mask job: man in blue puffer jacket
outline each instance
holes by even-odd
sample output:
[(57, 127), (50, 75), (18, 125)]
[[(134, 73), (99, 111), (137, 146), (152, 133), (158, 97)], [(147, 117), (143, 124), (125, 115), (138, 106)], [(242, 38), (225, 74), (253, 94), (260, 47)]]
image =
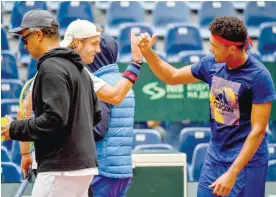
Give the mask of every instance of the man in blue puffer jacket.
[[(132, 161), (131, 157), (133, 138), (134, 110), (135, 106), (134, 91), (130, 90), (121, 104), (116, 106), (105, 102), (101, 102), (102, 113), (103, 117), (101, 122), (94, 128), (94, 134), (97, 142), (96, 144), (97, 156), (99, 164), (99, 175), (94, 177), (89, 189), (89, 196), (100, 197), (124, 197), (130, 185), (133, 174), (132, 169)], [(101, 53), (96, 55), (93, 63), (89, 65), (89, 70), (95, 75), (111, 85), (114, 85), (121, 77), (118, 66), (116, 63), (118, 51), (118, 46), (116, 41), (111, 37), (105, 34), (104, 33), (101, 37), (100, 47), (101, 45)], [(139, 52), (138, 59), (142, 60), (142, 56)], [(137, 59), (137, 54), (135, 58)]]

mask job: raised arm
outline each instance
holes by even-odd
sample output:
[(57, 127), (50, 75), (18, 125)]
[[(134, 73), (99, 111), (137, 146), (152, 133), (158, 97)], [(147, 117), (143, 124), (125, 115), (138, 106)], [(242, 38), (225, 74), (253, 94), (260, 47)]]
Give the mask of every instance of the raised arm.
[(132, 60), (131, 62), (124, 73), (122, 78), (113, 86), (110, 85), (106, 83), (97, 91), (96, 92), (99, 99), (105, 102), (116, 105), (120, 104), (134, 84), (137, 79), (138, 76), (140, 71), (140, 66), (142, 63), (143, 57), (141, 52), (137, 44), (137, 37), (135, 36), (136, 32), (134, 31), (135, 30), (131, 31), (131, 44)]
[(153, 72), (158, 78), (166, 83), (171, 85), (182, 84), (197, 82), (199, 81), (198, 79), (194, 77), (191, 71), (191, 66), (186, 66), (182, 68), (178, 69), (169, 64), (160, 58), (152, 49), (152, 47), (155, 43), (157, 39), (157, 34), (154, 34), (152, 38), (151, 37), (148, 33), (142, 33), (137, 38), (137, 43), (140, 49), (148, 64)]
[(114, 86), (108, 85), (110, 84), (105, 83), (105, 85), (96, 92), (97, 96), (98, 96), (99, 100), (115, 105), (119, 105), (125, 97), (131, 88), (132, 88), (133, 84), (132, 82), (125, 78), (121, 78)]

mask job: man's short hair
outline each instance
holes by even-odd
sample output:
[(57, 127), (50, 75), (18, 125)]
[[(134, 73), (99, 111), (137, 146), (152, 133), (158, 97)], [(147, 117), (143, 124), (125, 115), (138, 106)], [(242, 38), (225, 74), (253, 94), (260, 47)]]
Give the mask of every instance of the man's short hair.
[[(215, 34), (227, 40), (235, 42), (241, 42), (245, 43), (247, 38), (247, 30), (243, 22), (237, 18), (235, 17), (221, 16), (223, 17), (218, 17), (213, 20), (209, 26), (209, 28), (212, 34)], [(242, 45), (238, 47), (243, 49), (244, 45)]]
[(55, 21), (54, 20), (51, 24), (51, 27), (35, 27), (41, 30), (43, 32), (44, 36), (51, 38), (57, 39), (58, 41), (59, 37), (59, 32), (58, 30), (59, 26), (57, 22)]

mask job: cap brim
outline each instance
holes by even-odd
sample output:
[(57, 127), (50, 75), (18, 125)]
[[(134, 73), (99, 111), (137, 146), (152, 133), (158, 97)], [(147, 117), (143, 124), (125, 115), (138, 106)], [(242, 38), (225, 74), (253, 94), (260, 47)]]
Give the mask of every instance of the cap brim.
[(67, 47), (71, 44), (72, 40), (65, 39), (63, 40), (59, 43), (60, 47)]
[(21, 34), (21, 32), (25, 29), (27, 28), (18, 27), (10, 30), (9, 29), (9, 33)]

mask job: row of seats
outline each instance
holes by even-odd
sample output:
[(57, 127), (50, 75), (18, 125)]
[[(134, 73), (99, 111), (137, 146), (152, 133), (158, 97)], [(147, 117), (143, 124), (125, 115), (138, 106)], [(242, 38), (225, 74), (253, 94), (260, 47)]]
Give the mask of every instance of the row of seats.
[[(195, 147), (199, 144), (205, 143), (209, 143), (209, 142), (211, 138), (211, 129), (207, 127), (192, 127), (188, 128), (184, 128), (181, 130), (179, 139), (180, 143), (178, 150), (180, 152), (186, 153), (187, 157), (187, 162), (188, 164), (192, 164), (193, 156), (195, 151)], [(149, 148), (151, 144), (152, 145), (151, 149), (155, 148), (157, 149), (160, 143), (161, 145), (162, 143), (161, 137), (160, 133), (155, 130), (151, 129), (136, 129), (134, 130), (134, 134), (133, 149), (138, 149), (135, 147), (142, 145), (147, 145), (145, 144), (149, 145), (145, 147)], [(276, 159), (276, 144), (273, 144), (268, 137), (269, 147), (270, 159)], [(162, 148), (165, 149), (170, 149), (166, 145)], [(271, 135), (269, 130), (268, 132), (267, 130), (267, 136)]]
[[(203, 48), (203, 43), (200, 37), (200, 31), (196, 26), (183, 24), (175, 24), (169, 26), (164, 42), (165, 47), (165, 51), (157, 53), (165, 59), (170, 62), (178, 62), (193, 63), (197, 61), (202, 57), (206, 55)], [(259, 40), (258, 47), (258, 51), (251, 50), (253, 55), (259, 59), (263, 61), (273, 62), (276, 61), (276, 22), (274, 23), (264, 23), (261, 27), (261, 34)], [(120, 27), (120, 33), (118, 38), (119, 54), (119, 62), (129, 62), (131, 58), (131, 52), (130, 33), (132, 29), (136, 29), (137, 33), (142, 33), (147, 32), (151, 34), (153, 33), (153, 29), (149, 25), (142, 23), (133, 23), (131, 24), (125, 24)], [(19, 50), (17, 54), (17, 58), (21, 63), (26, 64), (31, 64), (31, 58), (27, 50), (24, 49), (24, 45), (21, 41), (19, 44)], [(8, 43), (5, 39), (4, 32), (1, 46), (2, 50), (8, 49)], [(14, 62), (13, 57), (12, 60), (10, 63)], [(4, 60), (2, 57), (2, 62)], [(3, 28), (1, 31), (3, 32)]]
[(16, 163), (10, 162), (1, 162), (1, 182), (4, 183), (12, 183), (21, 182), (23, 179), (23, 173), (21, 171), (20, 167), (15, 164)]
[(19, 99), (2, 99), (1, 97), (1, 116), (4, 117), (5, 115), (9, 115), (13, 118), (15, 119), (17, 118), (17, 114), (19, 110)]
[(10, 140), (6, 141), (2, 141), (1, 144), (1, 161), (4, 162), (13, 162), (18, 165), (20, 165), (21, 161), (20, 149), (19, 142), (17, 141)]
[[(108, 3), (108, 6), (106, 16), (106, 26), (105, 31), (116, 38), (119, 34), (118, 28), (120, 24), (131, 22), (145, 22), (144, 11), (141, 2), (116, 1)], [(189, 5), (185, 2), (166, 1), (168, 2), (159, 2), (155, 4), (152, 14), (153, 18), (152, 24), (154, 28), (154, 31), (159, 32), (159, 36), (165, 36), (166, 30), (166, 26), (171, 23), (188, 22), (191, 17)], [(253, 37), (259, 37), (259, 27), (264, 22), (276, 22), (276, 14), (274, 11), (276, 8), (276, 2), (248, 2), (245, 9), (244, 18), (245, 23), (250, 30), (249, 35)], [(64, 35), (65, 30), (69, 23), (78, 18), (89, 20), (92, 22), (96, 21), (92, 10), (92, 6), (89, 2), (81, 1), (82, 2), (75, 1), (70, 2), (62, 2), (58, 5), (57, 14), (57, 19), (60, 24), (61, 30), (61, 34)], [(201, 36), (204, 38), (208, 38), (210, 34), (208, 28), (209, 23), (217, 16), (236, 16), (235, 9), (232, 2), (207, 1), (202, 3), (199, 12), (199, 24), (201, 31)], [(16, 27), (20, 25), (24, 13), (32, 9), (47, 9), (47, 5), (46, 2), (38, 1), (35, 2), (30, 1), (26, 2), (15, 2), (11, 15), (10, 28)]]
[[(14, 161), (12, 160), (9, 152), (5, 146), (1, 146), (2, 175), (2, 182), (12, 182), (21, 181), (22, 174), (19, 168), (20, 154), (15, 155), (18, 157)], [(193, 153), (191, 164), (188, 164), (187, 168), (188, 172), (188, 181), (198, 181), (204, 161), (205, 156), (209, 145), (208, 143), (200, 143), (195, 146)], [(276, 144), (270, 144), (269, 147), (270, 156), (269, 167), (268, 171), (267, 180), (271, 181), (275, 181), (275, 170), (276, 164), (275, 166), (276, 156)], [(134, 148), (134, 152), (142, 150), (156, 150), (160, 151), (169, 150), (173, 150), (172, 146), (168, 144), (139, 144)], [(140, 136), (139, 141), (145, 138)], [(16, 151), (19, 153), (19, 146)], [(14, 142), (18, 146), (18, 142)]]
[(1, 182), (6, 182), (10, 183), (15, 182), (21, 182), (23, 179), (23, 174), (20, 167), (21, 161), (20, 149), (18, 141), (8, 140), (10, 141), (2, 141), (1, 144)]
[[(140, 2), (143, 9), (147, 11), (153, 11), (156, 6), (157, 1), (142, 1)], [(190, 10), (197, 11), (201, 9), (202, 3), (201, 1), (186, 1), (186, 3), (188, 6)], [(100, 10), (106, 11), (109, 7), (110, 5), (110, 1), (96, 1), (95, 3), (95, 7)], [(48, 1), (46, 3), (48, 10), (53, 11), (57, 11), (59, 7), (60, 2), (58, 1)], [(13, 6), (14, 6), (14, 2), (10, 1), (4, 1), (6, 2), (2, 2), (2, 7), (4, 10), (4, 12), (12, 12)], [(233, 4), (236, 10), (244, 10), (246, 7), (247, 2), (245, 1), (234, 1)]]

